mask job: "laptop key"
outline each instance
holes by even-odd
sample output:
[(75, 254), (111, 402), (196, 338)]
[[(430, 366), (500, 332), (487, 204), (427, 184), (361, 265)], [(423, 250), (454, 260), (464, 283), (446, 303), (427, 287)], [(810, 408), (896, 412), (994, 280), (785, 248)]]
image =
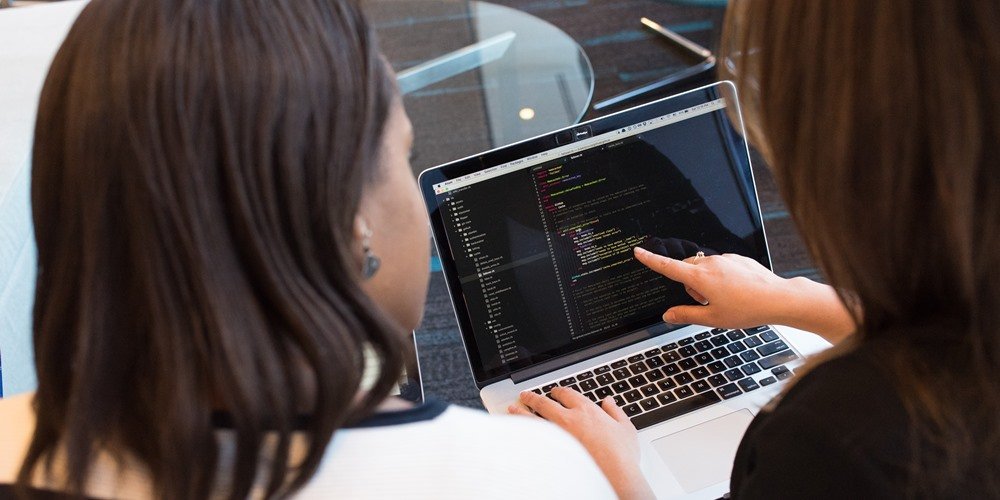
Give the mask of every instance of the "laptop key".
[(638, 375), (627, 380), (633, 388), (637, 388), (642, 386), (646, 384), (647, 382), (646, 378), (641, 375)]
[(741, 369), (747, 376), (752, 375), (761, 371), (760, 367), (755, 363), (749, 363), (741, 367)]
[(711, 333), (710, 331), (704, 331), (706, 332), (702, 332), (695, 335), (695, 339), (698, 340), (702, 340), (710, 338), (712, 334)]
[(596, 375), (598, 375), (610, 372), (611, 371), (611, 367), (609, 365), (605, 365), (594, 369), (595, 376)]
[(724, 374), (730, 381), (734, 382), (744, 377), (744, 373), (739, 369), (734, 368), (725, 372)]
[(706, 366), (712, 374), (714, 374), (726, 371), (726, 365), (720, 361), (715, 361)]
[(628, 361), (624, 360), (619, 360), (612, 363), (611, 363), (610, 367), (613, 369), (621, 368), (628, 365)]
[(648, 398), (640, 401), (640, 406), (643, 410), (648, 411), (658, 408), (660, 405), (655, 398)]
[(684, 370), (689, 370), (697, 366), (697, 364), (693, 358), (686, 358), (678, 362), (679, 367)]
[(616, 380), (623, 380), (631, 377), (632, 373), (626, 368), (619, 368), (612, 372)]
[(618, 407), (622, 407), (626, 404), (625, 400), (619, 395), (615, 395), (614, 397), (613, 395), (613, 400)]
[(663, 355), (662, 358), (665, 362), (672, 362), (680, 360), (681, 356), (677, 350), (671, 350)]
[(788, 378), (792, 377), (792, 373), (790, 371), (786, 371), (776, 375), (776, 377), (780, 380), (784, 380)]
[(557, 384), (553, 383), (549, 384), (542, 387), (542, 392), (547, 393), (557, 386)]
[(733, 354), (737, 354), (741, 352), (746, 350), (747, 348), (742, 342), (736, 341), (727, 345), (728, 350)]
[(726, 332), (728, 330), (724, 328), (714, 328), (716, 329), (712, 329), (711, 332), (714, 335), (718, 335)]
[(573, 390), (577, 392), (582, 392), (577, 384), (571, 384), (573, 385), (565, 386), (566, 387)]
[(657, 356), (661, 354), (661, 350), (658, 348), (654, 348), (644, 352), (644, 356), (647, 358), (651, 358)]
[(789, 349), (764, 358), (758, 361), (761, 367), (765, 369), (769, 369), (781, 364), (787, 363), (787, 362), (798, 358), (798, 355)]
[(726, 358), (730, 356), (730, 352), (725, 347), (719, 347), (712, 350), (711, 353), (715, 359), (721, 360)]
[(539, 395), (543, 395), (544, 394), (543, 392), (540, 388), (536, 388), (531, 391)]
[(592, 378), (594, 374), (589, 371), (585, 371), (587, 372), (582, 372), (576, 375), (576, 378), (581, 381), (587, 379)]
[(658, 357), (652, 357), (647, 359), (645, 363), (651, 368), (657, 368), (664, 365), (665, 361), (661, 357), (657, 356)]
[(591, 391), (597, 388), (599, 384), (595, 380), (589, 379), (585, 379), (579, 383), (580, 388), (584, 391)]
[(673, 380), (668, 378), (657, 383), (658, 386), (661, 390), (666, 391), (677, 387), (677, 384)]
[(752, 348), (757, 347), (764, 343), (755, 335), (743, 340), (743, 341), (747, 346)]
[(761, 357), (753, 350), (749, 350), (744, 352), (740, 353), (740, 357), (747, 362), (754, 361)]
[(694, 359), (700, 364), (704, 365), (712, 362), (714, 359), (711, 354), (707, 352), (703, 352), (695, 356)]
[(765, 357), (775, 353), (781, 351), (788, 349), (788, 347), (783, 341), (779, 340), (774, 342), (766, 344), (762, 346), (757, 348), (757, 352), (762, 356)]
[(640, 391), (645, 397), (649, 397), (654, 396), (660, 392), (660, 391), (655, 384), (651, 384), (641, 387)]
[(769, 342), (779, 339), (778, 335), (774, 332), (770, 330), (760, 333), (760, 338), (765, 342)]
[(677, 397), (668, 391), (667, 393), (661, 394), (657, 396), (657, 400), (659, 401), (661, 405), (665, 405), (677, 401)]
[(654, 369), (646, 373), (646, 377), (649, 381), (653, 382), (664, 379), (666, 376), (662, 371), (658, 369)]
[(594, 395), (601, 399), (611, 396), (615, 393), (611, 388), (605, 387), (599, 387), (594, 391)]
[(701, 393), (710, 390), (711, 388), (710, 384), (704, 380), (698, 380), (691, 384), (692, 389), (697, 393)]
[(635, 363), (643, 360), (644, 356), (641, 354), (636, 354), (638, 355), (634, 355), (627, 358), (628, 363)]
[(671, 363), (666, 365), (662, 368), (663, 372), (668, 375), (674, 375), (681, 372), (681, 370), (676, 363)]
[(691, 346), (686, 346), (681, 348), (677, 351), (682, 357), (687, 358), (697, 354), (697, 350)]
[(678, 375), (674, 377), (674, 380), (678, 385), (682, 386), (694, 380), (693, 376), (686, 372)]
[(598, 403), (600, 402), (600, 399), (592, 392), (588, 392), (584, 394), (584, 395), (593, 402)]
[(708, 378), (708, 382), (714, 387), (718, 387), (729, 383), (728, 379), (724, 375), (718, 374), (720, 375), (714, 375)]
[(675, 349), (679, 346), (678, 345), (677, 343), (669, 343), (660, 348), (664, 351)]
[(709, 351), (714, 347), (712, 343), (708, 341), (703, 340), (693, 345), (693, 346), (699, 353)]
[(770, 376), (760, 380), (760, 385), (765, 386), (767, 386), (773, 384), (777, 382), (776, 378), (772, 376)]
[(721, 400), (721, 398), (713, 392), (708, 392), (683, 400), (665, 405), (637, 416), (632, 417), (632, 423), (638, 429), (643, 429), (670, 419), (699, 409), (708, 406)]
[(695, 339), (693, 337), (689, 337), (678, 341), (678, 345), (681, 346), (686, 346), (694, 343)]
[(730, 332), (727, 335), (731, 341), (736, 341), (741, 339), (745, 337), (746, 335), (743, 331), (739, 330), (734, 330)]
[(727, 337), (723, 335), (718, 335), (711, 338), (711, 341), (714, 346), (719, 347), (728, 343), (729, 341)]
[(752, 333), (759, 333), (765, 331), (770, 330), (770, 327), (767, 325), (762, 325), (760, 326), (744, 329), (745, 332), (749, 334)]
[(692, 376), (696, 379), (702, 379), (709, 376), (710, 372), (704, 367), (698, 367), (690, 372)]
[(622, 408), (625, 414), (630, 417), (635, 416), (641, 413), (640, 407), (636, 404), (628, 404)]
[(692, 396), (694, 393), (690, 386), (684, 386), (674, 390), (675, 396), (679, 399), (683, 399)]
[(559, 385), (564, 386), (568, 386), (577, 382), (577, 381), (575, 377), (569, 377), (567, 378), (559, 381)]
[(597, 376), (596, 379), (597, 383), (603, 386), (609, 385), (615, 381), (615, 379), (613, 375), (609, 373), (605, 373)]
[(723, 386), (717, 389), (718, 393), (722, 396), (723, 399), (729, 399), (737, 396), (743, 393), (741, 390), (736, 384), (731, 383)]
[(744, 392), (750, 392), (759, 388), (760, 386), (752, 378), (748, 377), (739, 381), (738, 384)]
[(739, 357), (734, 355), (727, 358), (722, 361), (729, 367), (734, 368), (744, 363)]
[(635, 402), (639, 400), (643, 397), (641, 393), (637, 390), (634, 389), (622, 394), (626, 401), (630, 402)]
[(611, 385), (611, 388), (618, 394), (628, 391), (632, 387), (625, 381), (619, 381)]
[(649, 369), (645, 363), (640, 361), (640, 362), (630, 365), (629, 367), (634, 374), (638, 374), (643, 373)]

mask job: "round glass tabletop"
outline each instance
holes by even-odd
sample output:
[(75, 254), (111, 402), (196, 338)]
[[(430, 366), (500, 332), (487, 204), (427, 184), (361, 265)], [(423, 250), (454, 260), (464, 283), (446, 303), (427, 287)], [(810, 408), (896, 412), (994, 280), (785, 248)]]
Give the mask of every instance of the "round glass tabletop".
[(587, 110), (593, 93), (594, 79), (592, 67), (583, 49), (560, 29), (532, 15), (510, 8), (482, 1), (444, 0), (371, 0), (365, 4), (367, 14), (378, 32), (383, 50), (395, 70), (416, 137), (412, 163), (416, 171), (483, 151), (509, 144), (577, 123)]

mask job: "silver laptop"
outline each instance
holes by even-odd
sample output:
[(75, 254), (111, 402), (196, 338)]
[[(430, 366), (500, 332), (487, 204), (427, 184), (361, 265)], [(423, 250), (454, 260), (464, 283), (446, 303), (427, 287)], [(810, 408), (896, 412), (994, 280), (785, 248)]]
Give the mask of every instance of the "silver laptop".
[(503, 413), (524, 389), (546, 394), (554, 385), (570, 386), (596, 401), (612, 395), (638, 428), (643, 450), (642, 469), (659, 497), (717, 498), (727, 492), (733, 458), (740, 440), (751, 419), (795, 373), (805, 357), (829, 346), (820, 337), (793, 329), (763, 325), (738, 331), (662, 323), (661, 315), (669, 306), (695, 303), (682, 286), (645, 268), (632, 257), (635, 245), (679, 259), (703, 253), (738, 253), (771, 265), (742, 123), (731, 124), (725, 110), (738, 112), (733, 84), (721, 82), (428, 170), (420, 174), (420, 184), (429, 212), (435, 243), (476, 384), (489, 413)]

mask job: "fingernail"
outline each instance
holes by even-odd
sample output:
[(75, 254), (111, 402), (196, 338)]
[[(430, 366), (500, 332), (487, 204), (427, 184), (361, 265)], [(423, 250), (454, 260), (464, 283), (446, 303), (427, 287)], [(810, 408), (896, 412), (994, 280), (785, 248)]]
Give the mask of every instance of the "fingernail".
[(635, 247), (633, 252), (637, 255), (645, 255), (649, 253), (649, 251), (648, 251), (643, 248), (639, 247)]
[(664, 312), (663, 319), (666, 322), (674, 323), (677, 320), (676, 313), (675, 313), (671, 311)]
[(509, 413), (513, 413), (515, 412), (517, 407), (515, 405), (511, 405), (507, 408), (507, 412)]
[(520, 391), (519, 398), (520, 400), (524, 400), (530, 393), (529, 391), (522, 391), (521, 393)]

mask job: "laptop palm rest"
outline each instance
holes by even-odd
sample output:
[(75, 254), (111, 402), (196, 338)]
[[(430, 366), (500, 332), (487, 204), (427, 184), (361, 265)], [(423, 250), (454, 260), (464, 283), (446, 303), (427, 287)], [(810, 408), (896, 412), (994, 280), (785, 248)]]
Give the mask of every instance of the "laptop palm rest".
[(691, 493), (701, 489), (727, 480), (730, 476), (734, 458), (740, 441), (753, 416), (749, 410), (743, 409), (666, 436), (652, 441), (652, 445), (686, 493)]

